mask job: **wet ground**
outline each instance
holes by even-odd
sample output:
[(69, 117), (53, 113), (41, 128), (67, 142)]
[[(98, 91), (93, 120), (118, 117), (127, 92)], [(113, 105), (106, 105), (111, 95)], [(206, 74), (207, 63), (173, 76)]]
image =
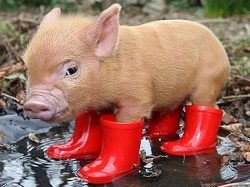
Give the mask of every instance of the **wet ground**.
[[(86, 161), (73, 160), (61, 161), (57, 161), (49, 158), (46, 152), (49, 146), (56, 143), (62, 143), (69, 139), (73, 130), (73, 124), (55, 125), (44, 123), (38, 120), (24, 120), (15, 114), (0, 117), (0, 127), (4, 133), (4, 143), (9, 149), (0, 153), (0, 186), (9, 187), (18, 186), (29, 187), (40, 186), (38, 187), (63, 186), (127, 186), (136, 187), (140, 186), (145, 187), (176, 186), (180, 187), (189, 186), (216, 186), (234, 182), (249, 181), (250, 185), (250, 165), (238, 165), (235, 167), (232, 165), (221, 166), (221, 156), (216, 153), (209, 155), (198, 155), (190, 157), (178, 157), (170, 156), (167, 158), (161, 158), (152, 163), (147, 164), (141, 169), (139, 173), (133, 174), (107, 185), (90, 185), (78, 179), (76, 173), (80, 167), (87, 163)], [(141, 148), (146, 150), (147, 156), (163, 154), (156, 149), (156, 147), (152, 147), (149, 141), (143, 138)], [(36, 143), (27, 136), (31, 132), (36, 134), (41, 143)], [(151, 177), (156, 173), (161, 173), (159, 176)]]

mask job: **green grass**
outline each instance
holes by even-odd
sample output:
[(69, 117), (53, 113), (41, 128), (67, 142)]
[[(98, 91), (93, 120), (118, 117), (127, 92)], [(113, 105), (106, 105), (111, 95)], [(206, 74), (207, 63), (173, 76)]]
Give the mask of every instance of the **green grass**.
[(245, 14), (250, 13), (250, 0), (205, 0), (204, 2), (205, 12), (206, 16), (211, 17), (227, 17), (235, 15), (241, 15)]
[(250, 37), (249, 39), (239, 40), (232, 43), (232, 47), (228, 50), (229, 55), (232, 57), (233, 57), (231, 63), (232, 70), (237, 70), (241, 75), (245, 76), (250, 75), (250, 53), (245, 51), (246, 48), (250, 46)]
[(77, 0), (73, 2), (72, 2), (68, 0), (0, 0), (0, 10), (4, 10), (19, 9), (24, 7), (27, 8), (33, 8), (43, 6), (48, 7), (52, 7), (59, 6), (63, 8), (68, 8), (66, 7), (72, 6), (72, 4), (76, 5), (81, 3), (83, 1)]
[(232, 67), (231, 65), (232, 70), (237, 70), (241, 75), (245, 76), (250, 75), (250, 58), (249, 58), (245, 56), (243, 57), (238, 59), (232, 62)]

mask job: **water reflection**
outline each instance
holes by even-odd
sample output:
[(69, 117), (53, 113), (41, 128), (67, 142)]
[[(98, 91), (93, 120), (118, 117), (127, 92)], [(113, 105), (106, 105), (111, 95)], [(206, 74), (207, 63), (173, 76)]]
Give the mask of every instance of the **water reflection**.
[[(37, 144), (31, 141), (27, 138), (23, 138), (19, 141), (13, 144), (12, 148), (13, 152), (1, 153), (0, 158), (0, 186), (9, 187), (17, 186), (32, 187), (56, 187), (60, 186), (71, 187), (103, 186), (108, 187), (155, 187), (176, 186), (180, 187), (189, 186), (195, 187), (201, 185), (201, 182), (215, 182), (218, 184), (222, 184), (226, 181), (249, 180), (250, 176), (249, 172), (250, 166), (244, 165), (240, 167), (228, 166), (221, 166), (221, 157), (216, 151), (212, 154), (201, 155), (197, 155), (186, 157), (169, 156), (169, 158), (163, 158), (155, 161), (144, 166), (146, 170), (158, 169), (162, 171), (162, 174), (157, 177), (152, 178), (148, 178), (138, 173), (127, 176), (111, 184), (101, 185), (91, 185), (78, 179), (77, 172), (82, 166), (89, 163), (85, 161), (73, 160), (62, 161), (58, 160), (54, 160), (48, 157), (46, 152), (49, 146), (56, 143), (63, 143), (69, 139), (71, 135), (73, 125), (68, 126), (54, 127), (47, 132), (39, 134), (41, 140), (41, 144)], [(153, 143), (143, 137), (141, 145), (141, 149), (145, 150), (147, 156), (164, 154), (159, 149), (161, 143)], [(25, 130), (25, 125), (22, 123), (22, 134)], [(29, 126), (29, 131), (35, 132)], [(13, 136), (17, 135), (20, 127), (16, 132)], [(13, 126), (9, 128), (13, 130)]]
[(201, 181), (206, 181), (215, 177), (219, 175), (220, 171), (221, 163), (221, 158), (222, 158), (217, 152), (217, 151), (212, 152), (214, 153), (208, 154), (199, 154), (192, 156), (186, 157), (185, 162), (185, 166), (187, 167), (188, 177), (191, 179), (197, 179)]

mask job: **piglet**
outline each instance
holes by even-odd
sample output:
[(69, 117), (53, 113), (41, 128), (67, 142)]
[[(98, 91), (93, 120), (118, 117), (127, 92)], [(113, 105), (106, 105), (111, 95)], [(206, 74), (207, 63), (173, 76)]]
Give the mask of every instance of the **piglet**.
[[(24, 108), (28, 116), (50, 122), (62, 122), (87, 111), (100, 111), (106, 109), (116, 110), (116, 118), (107, 115), (100, 119), (103, 126), (102, 133), (103, 138), (100, 142), (99, 158), (89, 165), (85, 166), (80, 170), (79, 175), (87, 181), (93, 183), (103, 183), (110, 182), (134, 171), (132, 165), (138, 165), (138, 156), (142, 124), (141, 119), (150, 117), (153, 111), (166, 111), (163, 117), (152, 118), (150, 124), (151, 134), (169, 134), (169, 126), (175, 127), (171, 134), (176, 133), (182, 108), (182, 104), (189, 100), (193, 105), (186, 108), (186, 119), (184, 136), (175, 142), (166, 142), (161, 148), (163, 152), (179, 155), (189, 155), (215, 147), (215, 141), (222, 113), (219, 109), (214, 108), (216, 100), (228, 79), (230, 67), (227, 55), (221, 43), (209, 29), (202, 25), (191, 21), (179, 20), (156, 21), (136, 26), (119, 25), (120, 5), (114, 4), (96, 17), (85, 17), (77, 15), (62, 16), (59, 8), (52, 9), (43, 19), (38, 29), (24, 53), (23, 58), (28, 69), (27, 98)], [(70, 155), (77, 154), (59, 146), (50, 150), (58, 158), (70, 158), (61, 156), (63, 151)], [(79, 148), (86, 156), (86, 147), (84, 143)], [(97, 139), (90, 135), (87, 140)], [(119, 151), (115, 150), (118, 145), (120, 147)], [(110, 139), (114, 144), (107, 143)], [(126, 155), (133, 152), (134, 156)], [(71, 149), (73, 144), (67, 144)], [(83, 125), (77, 129), (85, 128)]]

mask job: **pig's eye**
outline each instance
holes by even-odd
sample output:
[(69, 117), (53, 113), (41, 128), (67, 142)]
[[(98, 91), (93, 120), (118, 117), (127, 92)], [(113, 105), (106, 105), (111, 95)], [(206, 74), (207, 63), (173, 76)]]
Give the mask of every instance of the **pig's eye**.
[(77, 67), (71, 67), (69, 68), (68, 68), (66, 72), (66, 76), (72, 75), (77, 72)]

